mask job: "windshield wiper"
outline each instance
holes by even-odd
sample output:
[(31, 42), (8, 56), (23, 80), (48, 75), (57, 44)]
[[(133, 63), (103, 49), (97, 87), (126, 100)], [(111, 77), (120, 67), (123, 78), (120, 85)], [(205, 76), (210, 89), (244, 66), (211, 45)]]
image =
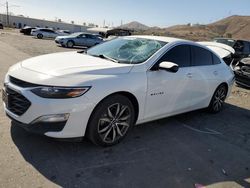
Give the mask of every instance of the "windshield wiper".
[(116, 63), (119, 63), (119, 61), (110, 57), (107, 56), (103, 54), (99, 54), (101, 55), (94, 55), (92, 56), (99, 57), (100, 58), (109, 60)]

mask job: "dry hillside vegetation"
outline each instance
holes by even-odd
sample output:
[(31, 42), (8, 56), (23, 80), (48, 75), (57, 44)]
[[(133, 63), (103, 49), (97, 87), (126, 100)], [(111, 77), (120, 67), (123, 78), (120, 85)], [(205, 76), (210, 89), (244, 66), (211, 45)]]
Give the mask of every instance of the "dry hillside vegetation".
[(190, 24), (186, 25), (178, 25), (166, 28), (153, 27), (149, 27), (139, 23), (140, 22), (132, 22), (128, 24), (122, 26), (122, 28), (126, 28), (134, 30), (136, 34), (159, 35), (174, 37), (182, 38), (192, 40), (199, 41), (210, 40), (216, 37), (233, 37), (231, 38), (250, 40), (250, 16), (232, 16), (221, 20), (207, 25), (195, 25), (191, 26)]

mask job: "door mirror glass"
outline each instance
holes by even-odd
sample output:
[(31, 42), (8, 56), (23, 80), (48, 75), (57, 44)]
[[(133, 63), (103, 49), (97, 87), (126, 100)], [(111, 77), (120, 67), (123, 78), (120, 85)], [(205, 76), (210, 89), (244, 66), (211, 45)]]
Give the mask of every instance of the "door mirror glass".
[(180, 67), (176, 64), (171, 62), (163, 62), (159, 64), (159, 68), (160, 70), (164, 70), (175, 73), (178, 72), (179, 68)]

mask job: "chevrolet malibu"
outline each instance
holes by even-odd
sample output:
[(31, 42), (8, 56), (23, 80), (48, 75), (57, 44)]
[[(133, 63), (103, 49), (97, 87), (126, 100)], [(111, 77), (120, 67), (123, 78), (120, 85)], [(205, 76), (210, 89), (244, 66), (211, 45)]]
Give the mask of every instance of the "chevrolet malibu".
[(12, 66), (5, 77), (3, 92), (4, 108), (8, 116), (18, 125), (29, 131), (55, 138), (81, 138), (85, 136), (95, 144), (103, 146), (110, 146), (118, 143), (124, 138), (135, 124), (140, 124), (166, 117), (199, 109), (207, 108), (211, 112), (216, 113), (222, 110), (225, 99), (229, 96), (234, 79), (234, 74), (230, 69), (216, 53), (208, 48), (197, 43), (173, 38), (149, 36), (129, 36), (115, 39), (91, 48), (85, 52), (70, 52), (45, 55), (29, 59)]

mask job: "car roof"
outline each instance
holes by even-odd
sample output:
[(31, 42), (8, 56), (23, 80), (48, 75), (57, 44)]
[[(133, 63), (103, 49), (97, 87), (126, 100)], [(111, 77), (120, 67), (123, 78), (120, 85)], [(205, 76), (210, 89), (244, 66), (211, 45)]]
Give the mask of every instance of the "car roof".
[[(169, 43), (181, 41), (186, 41), (188, 40), (181, 39), (170, 37), (159, 36), (143, 35), (134, 35), (132, 36), (128, 36), (126, 37), (137, 38), (142, 38), (147, 39), (160, 41)], [(190, 40), (189, 42), (191, 42)]]
[(54, 31), (53, 28), (37, 28), (37, 30), (42, 30), (47, 29), (45, 30), (50, 30)]

